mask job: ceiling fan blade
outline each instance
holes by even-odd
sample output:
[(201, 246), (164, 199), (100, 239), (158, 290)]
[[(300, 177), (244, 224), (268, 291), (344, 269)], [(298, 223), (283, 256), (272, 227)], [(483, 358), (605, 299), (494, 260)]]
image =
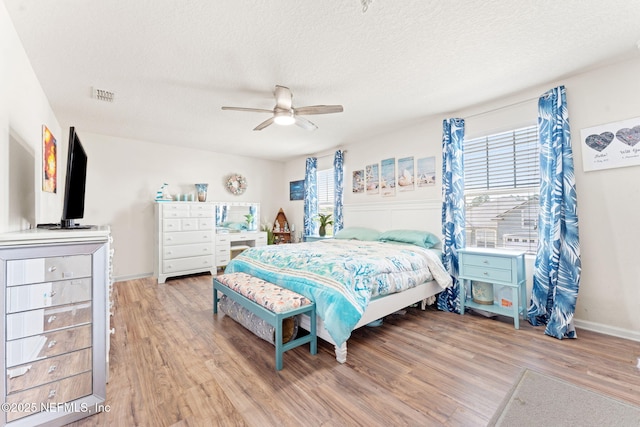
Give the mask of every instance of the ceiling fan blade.
[(270, 125), (274, 122), (274, 117), (271, 117), (258, 125), (257, 127), (252, 130), (257, 131), (259, 131), (265, 128)]
[(273, 110), (261, 109), (254, 108), (234, 107), (227, 107), (223, 106), (222, 109), (223, 110), (243, 111), (250, 112), (260, 112), (273, 113)]
[(302, 128), (306, 130), (313, 130), (317, 129), (317, 126), (313, 123), (307, 119), (296, 115), (295, 120), (295, 124)]
[(318, 114), (322, 114), (339, 113), (344, 111), (342, 105), (318, 105), (314, 106), (308, 106), (295, 108), (296, 114), (305, 115)]
[(289, 88), (284, 86), (276, 85), (275, 90), (276, 108), (287, 110), (290, 110), (292, 106), (292, 94)]

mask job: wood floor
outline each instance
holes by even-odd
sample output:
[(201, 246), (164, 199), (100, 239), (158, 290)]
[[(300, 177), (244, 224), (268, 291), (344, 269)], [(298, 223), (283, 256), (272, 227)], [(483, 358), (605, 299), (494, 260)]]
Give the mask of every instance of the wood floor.
[(72, 426), (353, 426), (485, 426), (524, 368), (536, 370), (640, 406), (640, 370), (636, 366), (640, 351), (640, 343), (579, 330), (577, 340), (558, 340), (544, 335), (543, 329), (521, 322), (521, 329), (516, 331), (509, 319), (494, 320), (475, 315), (461, 316), (429, 308), (425, 312), (411, 307), (406, 314), (386, 317), (382, 327), (360, 329), (354, 332), (349, 343), (347, 364), (336, 363), (332, 346), (320, 340), (318, 355), (311, 356), (307, 345), (285, 352), (283, 371), (274, 371), (274, 348), (222, 314), (212, 315), (211, 276), (203, 275), (171, 280), (159, 285), (151, 278), (115, 283), (116, 310), (111, 324), (117, 330), (111, 341), (111, 363), (106, 405), (110, 410), (76, 422)]

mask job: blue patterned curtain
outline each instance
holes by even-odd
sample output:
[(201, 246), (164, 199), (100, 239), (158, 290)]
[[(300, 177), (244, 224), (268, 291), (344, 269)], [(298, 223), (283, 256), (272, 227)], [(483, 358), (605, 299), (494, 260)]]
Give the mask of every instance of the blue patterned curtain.
[(304, 187), (304, 235), (308, 236), (317, 235), (316, 230), (317, 222), (315, 219), (318, 213), (317, 180), (317, 158), (312, 157), (306, 159), (306, 163)]
[(529, 321), (534, 326), (546, 324), (545, 334), (561, 339), (577, 337), (573, 322), (581, 271), (581, 263), (578, 230), (577, 202), (574, 170), (565, 87), (560, 86), (549, 91), (540, 97), (538, 107), (538, 126), (540, 138), (540, 171), (541, 175), (539, 225), (539, 241), (535, 263), (531, 304), (528, 310)]
[(440, 310), (459, 313), (460, 311), (459, 283), (457, 278), (458, 274), (458, 249), (464, 248), (466, 243), (465, 227), (463, 145), (464, 135), (464, 119), (455, 118), (443, 121), (442, 154), (443, 163), (442, 184), (442, 192), (443, 204), (442, 208), (443, 264), (453, 279), (453, 285), (440, 293), (437, 300), (437, 305)]
[(344, 179), (344, 153), (341, 149), (335, 152), (333, 167), (334, 167), (334, 212), (333, 231), (334, 235), (343, 228), (343, 201)]

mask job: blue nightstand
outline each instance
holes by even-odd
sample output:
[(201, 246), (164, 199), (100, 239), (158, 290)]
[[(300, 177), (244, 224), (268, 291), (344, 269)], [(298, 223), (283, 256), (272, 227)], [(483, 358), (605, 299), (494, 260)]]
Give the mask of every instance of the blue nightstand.
[[(466, 248), (458, 251), (459, 259), (459, 276), (461, 287), (460, 292), (461, 314), (464, 314), (465, 307), (470, 307), (514, 318), (514, 328), (519, 329), (519, 315), (526, 316), (526, 286), (524, 252), (481, 248)], [(478, 282), (478, 290), (483, 291), (487, 284), (493, 295), (488, 302), (484, 300), (479, 302), (471, 298), (473, 282)], [(480, 292), (476, 294), (481, 297)]]

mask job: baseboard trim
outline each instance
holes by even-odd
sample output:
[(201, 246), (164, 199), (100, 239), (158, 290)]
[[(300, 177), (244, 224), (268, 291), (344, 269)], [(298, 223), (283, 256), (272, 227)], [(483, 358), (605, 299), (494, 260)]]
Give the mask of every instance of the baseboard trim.
[(574, 323), (577, 329), (583, 329), (604, 334), (640, 342), (640, 332), (624, 329), (593, 322), (576, 319), (574, 319)]
[(150, 277), (154, 276), (153, 275), (153, 273), (143, 273), (141, 274), (130, 275), (120, 276), (114, 276), (114, 282), (116, 282), (132, 280)]

